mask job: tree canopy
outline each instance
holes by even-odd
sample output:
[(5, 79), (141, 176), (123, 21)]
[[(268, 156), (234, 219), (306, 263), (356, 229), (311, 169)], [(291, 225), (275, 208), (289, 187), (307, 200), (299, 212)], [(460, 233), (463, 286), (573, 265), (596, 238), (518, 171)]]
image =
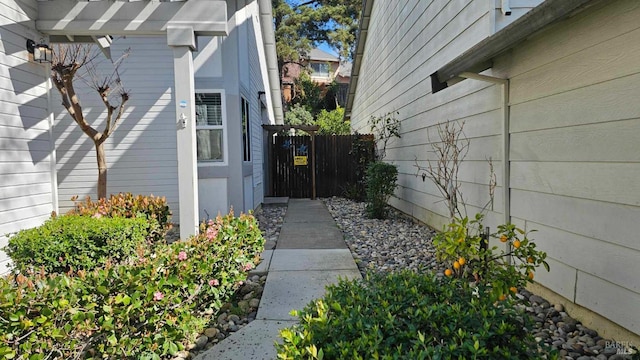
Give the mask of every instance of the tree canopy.
[(355, 47), (356, 33), (363, 0), (272, 0), (275, 26), (276, 45), (278, 60), (281, 70), (283, 65), (289, 62), (298, 62), (313, 48), (324, 42), (336, 50), (343, 59), (351, 58)]

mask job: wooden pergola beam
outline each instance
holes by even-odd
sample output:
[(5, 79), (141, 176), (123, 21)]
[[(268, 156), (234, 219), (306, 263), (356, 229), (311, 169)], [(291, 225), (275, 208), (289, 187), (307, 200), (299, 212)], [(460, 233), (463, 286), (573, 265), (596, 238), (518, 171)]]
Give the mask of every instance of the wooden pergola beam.
[(99, 1), (51, 0), (47, 1), (38, 1), (38, 18), (36, 22), (37, 31), (50, 35), (92, 36), (101, 35), (165, 35), (169, 26), (191, 26), (197, 35), (216, 36), (223, 36), (228, 35), (227, 26), (227, 7), (225, 1), (213, 0), (197, 0), (162, 2), (158, 1), (140, 1), (130, 2), (105, 0)]

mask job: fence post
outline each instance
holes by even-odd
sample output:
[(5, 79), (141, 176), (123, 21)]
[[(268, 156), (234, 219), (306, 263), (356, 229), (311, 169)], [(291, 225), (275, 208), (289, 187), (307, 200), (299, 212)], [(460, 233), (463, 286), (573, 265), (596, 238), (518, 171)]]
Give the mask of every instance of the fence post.
[(312, 191), (312, 195), (311, 200), (315, 200), (316, 198), (316, 168), (315, 164), (316, 162), (315, 155), (316, 157), (315, 150), (315, 131), (311, 131), (311, 159)]

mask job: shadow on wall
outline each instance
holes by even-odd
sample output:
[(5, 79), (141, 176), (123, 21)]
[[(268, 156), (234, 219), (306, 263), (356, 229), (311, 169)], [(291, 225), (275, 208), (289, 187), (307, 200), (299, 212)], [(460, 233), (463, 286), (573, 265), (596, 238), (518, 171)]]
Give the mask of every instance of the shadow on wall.
[[(115, 131), (105, 144), (108, 169), (108, 193), (128, 192), (166, 196), (176, 220), (178, 208), (177, 185), (177, 164), (176, 125), (174, 119), (174, 101), (172, 93), (173, 80), (173, 56), (163, 37), (131, 37), (116, 39), (112, 45), (112, 52), (115, 58), (130, 46), (132, 52), (120, 68), (122, 82), (131, 95), (124, 115)], [(73, 204), (69, 199), (74, 195), (96, 197), (97, 170), (95, 148), (92, 140), (82, 132), (59, 102), (60, 95), (54, 88), (51, 94), (55, 117), (55, 135), (61, 210), (70, 208)], [(86, 118), (96, 129), (102, 129), (106, 116), (106, 110), (96, 91), (79, 81), (77, 87)]]

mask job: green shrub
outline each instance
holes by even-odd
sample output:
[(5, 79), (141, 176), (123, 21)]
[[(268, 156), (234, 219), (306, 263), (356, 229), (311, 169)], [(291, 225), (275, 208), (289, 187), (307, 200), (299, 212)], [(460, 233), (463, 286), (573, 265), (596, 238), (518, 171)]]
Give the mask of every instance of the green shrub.
[(407, 271), (387, 274), (371, 274), (363, 281), (341, 281), (336, 285), (328, 286), (325, 297), (306, 306), (304, 310), (295, 313), (301, 324), (280, 331), (284, 343), (276, 345), (279, 359), (506, 359), (540, 359), (544, 357), (530, 332), (534, 323), (530, 316), (516, 308), (514, 302), (508, 301), (495, 303), (484, 297), (477, 297), (466, 281), (448, 278), (439, 278), (431, 274), (418, 274)]
[(130, 193), (120, 193), (116, 195), (111, 195), (109, 199), (101, 199), (94, 202), (89, 196), (82, 202), (76, 202), (75, 207), (70, 213), (84, 216), (103, 217), (123, 217), (127, 218), (142, 217), (147, 219), (149, 223), (149, 240), (155, 242), (164, 240), (165, 233), (173, 227), (170, 222), (171, 212), (166, 202), (166, 197), (160, 197), (139, 195), (135, 196)]
[(387, 202), (397, 186), (397, 181), (398, 171), (396, 166), (379, 161), (369, 164), (367, 169), (366, 184), (366, 196), (367, 200), (366, 211), (368, 217), (382, 219), (386, 217), (387, 213)]
[(167, 358), (182, 349), (200, 333), (209, 320), (204, 310), (211, 308), (214, 314), (246, 278), (263, 248), (264, 242), (255, 219), (249, 215), (234, 216), (230, 214), (202, 225), (202, 233), (187, 240), (158, 246), (152, 251), (140, 247), (135, 253), (135, 259), (127, 264), (117, 265), (107, 264), (104, 268), (91, 271), (78, 271), (73, 277), (63, 273), (47, 276), (38, 274), (28, 277), (19, 275), (12, 279), (0, 279), (0, 341), (0, 357), (32, 359), (65, 359), (80, 358), (103, 359), (154, 359)]
[(344, 121), (344, 109), (338, 106), (335, 110), (329, 111), (322, 109), (318, 115), (316, 120), (316, 124), (320, 126), (318, 133), (320, 135), (347, 135), (351, 133), (350, 121)]
[(349, 153), (350, 161), (351, 159), (350, 166), (354, 168), (354, 176), (346, 185), (343, 190), (343, 196), (349, 199), (361, 202), (366, 199), (366, 173), (368, 166), (375, 158), (375, 144), (373, 135), (362, 135), (356, 134), (355, 140), (353, 139)]
[(136, 248), (145, 242), (147, 234), (147, 221), (144, 219), (98, 218), (69, 215), (51, 218), (42, 225), (38, 227), (21, 231), (9, 239), (8, 245), (4, 250), (11, 257), (16, 268), (24, 273), (33, 270), (39, 271), (42, 267), (46, 273), (53, 273), (66, 272), (70, 270), (89, 269), (102, 266), (108, 261), (119, 262), (124, 260), (135, 252)]

